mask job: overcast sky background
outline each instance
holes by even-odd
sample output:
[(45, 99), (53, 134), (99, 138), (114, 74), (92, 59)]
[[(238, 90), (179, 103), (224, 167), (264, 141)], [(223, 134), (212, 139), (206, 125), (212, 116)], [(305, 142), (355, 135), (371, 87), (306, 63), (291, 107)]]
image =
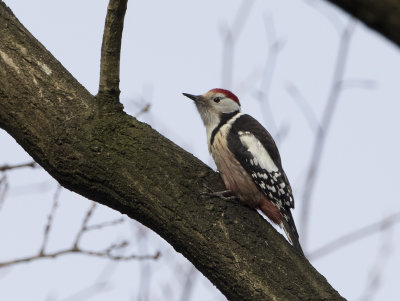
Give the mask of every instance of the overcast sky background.
[[(285, 134), (279, 143), (284, 168), (294, 189), (296, 204), (294, 219), (299, 221), (305, 173), (309, 163), (315, 135), (302, 111), (287, 89), (291, 84), (296, 86), (320, 120), (329, 93), (341, 32), (349, 24), (349, 17), (323, 1), (255, 1), (235, 42), (231, 87), (222, 87), (223, 29), (230, 27), (243, 2), (239, 1), (130, 0), (128, 6), (123, 37), (121, 68), (121, 98), (128, 114), (136, 115), (147, 101), (152, 104), (150, 111), (139, 118), (206, 163), (213, 166), (207, 150), (205, 131), (193, 104), (180, 93), (201, 94), (214, 87), (229, 88), (240, 98), (243, 110), (260, 120), (275, 137), (282, 128)], [(400, 211), (398, 188), (400, 164), (399, 122), (400, 104), (400, 54), (398, 48), (356, 21), (343, 79), (369, 80), (373, 82), (372, 87), (351, 87), (342, 91), (328, 136), (313, 197), (306, 252), (310, 252), (343, 235)], [(47, 259), (0, 270), (0, 300), (179, 300), (187, 273), (191, 272), (191, 265), (156, 235), (126, 218), (126, 223), (83, 237), (83, 246), (89, 249), (101, 249), (120, 239), (130, 239), (133, 245), (126, 253), (153, 254), (160, 249), (162, 256), (158, 261), (113, 263), (106, 260), (77, 255), (70, 255), (52, 260)], [(101, 41), (107, 4), (106, 0), (66, 1), (6, 0), (5, 2), (31, 33), (93, 94), (97, 92)], [(399, 300), (400, 228), (397, 224), (389, 230), (372, 235), (311, 262), (339, 293), (349, 300)], [(7, 173), (10, 188), (0, 211), (0, 261), (32, 255), (40, 248), (43, 230), (58, 184), (39, 168), (18, 170)], [(69, 247), (91, 202), (67, 190), (62, 189), (49, 244), (49, 251)], [(0, 165), (26, 162), (31, 159), (8, 134), (0, 130)], [(191, 300), (226, 300), (214, 286), (201, 275), (196, 275)], [(271, 43), (278, 40), (282, 46), (276, 58), (271, 80), (264, 84), (262, 79), (267, 59), (272, 57)], [(112, 220), (120, 217), (119, 213), (100, 205), (90, 223)], [(269, 106), (257, 98), (260, 92), (268, 92)], [(107, 282), (107, 286), (85, 290), (98, 280)], [(371, 278), (378, 274), (378, 286), (371, 290)]]

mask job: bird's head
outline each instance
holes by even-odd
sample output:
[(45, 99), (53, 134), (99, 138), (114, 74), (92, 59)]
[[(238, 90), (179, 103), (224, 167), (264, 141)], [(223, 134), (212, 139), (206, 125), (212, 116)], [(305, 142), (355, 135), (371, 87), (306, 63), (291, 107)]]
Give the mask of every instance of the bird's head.
[(223, 114), (227, 114), (240, 111), (240, 103), (238, 97), (228, 90), (222, 89), (213, 89), (202, 95), (195, 95), (183, 93), (183, 95), (193, 100), (199, 112), (204, 123), (207, 127), (213, 125), (220, 120)]

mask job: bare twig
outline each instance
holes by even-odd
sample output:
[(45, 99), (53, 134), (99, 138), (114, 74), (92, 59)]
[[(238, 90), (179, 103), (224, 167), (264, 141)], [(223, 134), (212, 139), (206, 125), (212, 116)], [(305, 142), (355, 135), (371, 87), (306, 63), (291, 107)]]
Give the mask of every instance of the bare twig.
[(301, 239), (304, 250), (306, 249), (308, 234), (308, 225), (311, 208), (311, 204), (312, 194), (314, 190), (315, 181), (320, 167), (320, 163), (325, 144), (327, 134), (331, 125), (334, 113), (341, 93), (340, 84), (343, 78), (349, 50), (350, 43), (355, 25), (356, 24), (351, 18), (346, 28), (342, 33), (333, 76), (332, 83), (325, 108), (323, 114), (320, 125), (316, 134), (314, 145), (308, 170), (303, 189), (301, 214), (300, 215)]
[(135, 114), (135, 116), (136, 118), (140, 116), (145, 113), (147, 113), (150, 109), (151, 108), (151, 104), (149, 103), (145, 104), (140, 110), (140, 111)]
[[(393, 250), (393, 235), (392, 231), (386, 231), (382, 237), (382, 243), (378, 254), (372, 267), (370, 271), (365, 290), (363, 294), (359, 300), (364, 301), (374, 300), (374, 297), (378, 291), (378, 290), (382, 283), (382, 278), (384, 270), (389, 260), (391, 254)], [(387, 229), (391, 229), (389, 226)]]
[(112, 275), (115, 271), (120, 261), (114, 261), (108, 261), (104, 267), (96, 278), (93, 283), (86, 287), (81, 289), (78, 291), (63, 299), (63, 301), (84, 300), (94, 296), (96, 294), (102, 293), (106, 290), (110, 288), (108, 282)]
[(350, 244), (352, 244), (375, 233), (385, 231), (400, 222), (400, 212), (386, 217), (384, 219), (378, 222), (365, 226), (350, 233), (344, 235), (311, 252), (307, 254), (307, 258), (310, 260), (318, 259), (337, 250)]
[(104, 293), (107, 289), (111, 289), (107, 282), (96, 281), (96, 282), (89, 286), (76, 292), (73, 294), (61, 300), (63, 301), (84, 300), (88, 299), (96, 294)]
[(120, 224), (124, 222), (124, 219), (122, 218), (120, 218), (115, 220), (107, 222), (106, 222), (99, 224), (88, 226), (86, 226), (85, 231), (99, 230), (105, 227), (107, 227), (112, 226)]
[(197, 278), (196, 276), (198, 275), (197, 270), (193, 265), (191, 265), (189, 270), (187, 273), (186, 278), (181, 295), (180, 300), (183, 301), (189, 301), (191, 298), (193, 290), (194, 285)]
[(337, 13), (333, 10), (327, 7), (326, 3), (321, 3), (321, 1), (311, 0), (304, 0), (304, 2), (313, 8), (319, 13), (321, 14), (329, 20), (332, 25), (338, 33), (342, 32), (344, 25), (342, 21), (340, 19)]
[[(137, 300), (150, 300), (151, 284), (151, 278), (153, 274), (150, 266), (148, 262), (143, 261), (139, 263), (140, 267), (140, 276), (139, 285), (137, 293)], [(130, 225), (131, 225), (130, 229), (132, 230), (135, 225), (135, 231), (131, 234), (136, 235), (131, 239), (134, 239), (137, 243), (138, 248), (141, 253), (147, 253), (148, 239), (149, 230), (146, 228), (141, 226), (136, 223), (131, 222)]]
[(0, 211), (2, 207), (7, 193), (9, 188), (9, 184), (8, 183), (6, 174), (4, 174), (0, 179)]
[(356, 78), (352, 79), (347, 79), (342, 81), (341, 84), (341, 88), (343, 89), (356, 88), (371, 89), (375, 89), (377, 85), (377, 84), (374, 80), (364, 79), (359, 79)]
[(53, 199), (53, 204), (52, 208), (48, 217), (48, 221), (45, 227), (44, 234), (43, 243), (42, 241), (42, 246), (39, 252), (39, 255), (43, 255), (45, 251), (45, 249), (47, 245), (50, 229), (51, 229), (54, 216), (56, 210), (57, 210), (59, 198), (60, 193), (62, 188), (61, 185), (58, 185), (55, 193)]
[(120, 62), (120, 56), (122, 35), (124, 19), (128, 0), (110, 0), (109, 2), (105, 24), (101, 53), (100, 75), (99, 88), (99, 94), (108, 95), (118, 100), (120, 92), (119, 88)]
[(286, 89), (287, 91), (298, 106), (302, 112), (310, 127), (313, 132), (317, 131), (319, 127), (319, 122), (317, 117), (314, 111), (305, 98), (294, 83), (291, 83), (286, 85)]
[(35, 168), (37, 165), (37, 163), (33, 161), (32, 162), (24, 163), (23, 164), (9, 165), (5, 164), (7, 165), (0, 166), (0, 172), (3, 172), (9, 170), (21, 168), (28, 167)]
[[(256, 97), (261, 105), (264, 107), (261, 111), (263, 114), (264, 120), (269, 123), (269, 127), (277, 143), (282, 140), (280, 135), (283, 133), (282, 129), (278, 129), (278, 127), (271, 109), (269, 97), (274, 73), (275, 72), (278, 56), (280, 52), (283, 48), (284, 44), (283, 40), (282, 40), (276, 36), (275, 28), (273, 20), (271, 16), (264, 17), (265, 31), (266, 29), (266, 36), (268, 40), (268, 54), (265, 63), (259, 89), (256, 94)], [(288, 128), (284, 129), (287, 130)]]
[(35, 168), (37, 165), (37, 163), (33, 161), (31, 162), (13, 165), (9, 165), (7, 164), (0, 166), (0, 172), (5, 174), (1, 175), (0, 182), (0, 211), (1, 209), (3, 204), (7, 193), (9, 188), (9, 184), (7, 180), (6, 171), (27, 167)]
[(253, 0), (242, 0), (241, 6), (238, 10), (233, 22), (230, 28), (222, 28), (221, 33), (223, 37), (223, 44), (222, 67), (222, 87), (228, 89), (232, 88), (234, 60), (234, 51), (236, 42), (240, 34), (249, 15), (249, 13), (255, 1)]
[(0, 262), (0, 268), (20, 263), (28, 262), (33, 261), (38, 259), (51, 258), (55, 258), (59, 256), (70, 254), (80, 254), (111, 259), (111, 260), (126, 261), (134, 259), (139, 260), (154, 259), (158, 259), (160, 255), (159, 251), (153, 255), (135, 255), (121, 256), (117, 256), (110, 254), (107, 250), (101, 251), (91, 251), (80, 249), (69, 248), (67, 249), (55, 252), (43, 254), (39, 254), (34, 256), (26, 257), (18, 259), (2, 262)]
[(140, 116), (149, 112), (151, 108), (152, 104), (153, 92), (153, 85), (148, 83), (143, 86), (142, 91), (139, 95), (134, 97), (131, 101), (127, 102), (125, 107), (128, 109), (132, 106), (133, 107), (132, 111), (133, 111), (132, 115), (136, 118), (140, 117)]
[(90, 208), (87, 212), (84, 218), (80, 229), (76, 237), (73, 245), (73, 249), (79, 249), (78, 245), (82, 236), (87, 230), (87, 224), (95, 209), (97, 205), (97, 203), (96, 202), (92, 202), (92, 204)]
[(54, 252), (45, 252), (46, 247), (53, 220), (54, 214), (57, 208), (59, 195), (61, 189), (59, 185), (55, 194), (52, 208), (48, 218), (48, 221), (45, 228), (44, 239), (41, 248), (37, 255), (17, 259), (3, 262), (0, 262), (0, 268), (3, 267), (21, 263), (33, 261), (38, 259), (51, 258), (55, 258), (59, 256), (70, 254), (79, 254), (105, 258), (117, 261), (126, 261), (134, 259), (138, 260), (153, 259), (158, 259), (161, 252), (157, 252), (153, 255), (134, 255), (134, 254), (125, 256), (115, 255), (112, 254), (113, 251), (125, 248), (130, 244), (126, 241), (123, 241), (113, 244), (101, 251), (83, 250), (85, 249), (80, 248), (79, 243), (83, 235), (88, 231), (101, 229), (107, 226), (112, 226), (121, 223), (121, 219), (92, 226), (87, 225), (96, 207), (97, 203), (93, 202), (83, 220), (81, 228), (77, 234), (72, 247), (62, 250)]
[(10, 195), (16, 196), (19, 195), (30, 195), (30, 196), (37, 193), (43, 193), (51, 190), (55, 187), (53, 182), (48, 180), (44, 180), (44, 181), (33, 183), (28, 184), (16, 185), (13, 186), (11, 192), (10, 190)]

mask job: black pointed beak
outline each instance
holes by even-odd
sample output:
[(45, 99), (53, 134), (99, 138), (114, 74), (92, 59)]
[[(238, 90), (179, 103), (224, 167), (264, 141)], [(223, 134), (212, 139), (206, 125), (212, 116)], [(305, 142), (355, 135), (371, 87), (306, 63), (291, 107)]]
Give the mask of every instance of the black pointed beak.
[(183, 95), (195, 101), (196, 101), (198, 100), (200, 96), (198, 96), (186, 93), (182, 93)]

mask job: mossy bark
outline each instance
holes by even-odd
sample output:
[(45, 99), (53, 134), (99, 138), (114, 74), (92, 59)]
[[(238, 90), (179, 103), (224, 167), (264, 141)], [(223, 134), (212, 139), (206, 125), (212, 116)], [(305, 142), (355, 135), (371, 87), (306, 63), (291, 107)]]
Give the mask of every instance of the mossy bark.
[(231, 300), (343, 300), (338, 294), (304, 257), (298, 255), (282, 236), (275, 231), (257, 212), (241, 205), (220, 200), (198, 198), (205, 185), (215, 191), (223, 189), (223, 184), (218, 175), (196, 158), (156, 132), (149, 126), (124, 113), (120, 104), (105, 98), (92, 96), (18, 21), (4, 3), (0, 2), (0, 127), (6, 130), (45, 170), (65, 187), (81, 195), (119, 211), (151, 228), (187, 258)]

